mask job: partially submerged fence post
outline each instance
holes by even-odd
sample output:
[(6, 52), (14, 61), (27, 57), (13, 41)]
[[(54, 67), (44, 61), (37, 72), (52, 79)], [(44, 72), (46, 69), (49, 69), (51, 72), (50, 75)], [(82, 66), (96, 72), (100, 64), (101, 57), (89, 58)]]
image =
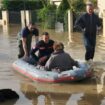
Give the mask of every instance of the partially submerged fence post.
[(27, 10), (24, 11), (23, 9), (21, 12), (21, 27), (23, 28), (27, 25), (28, 25), (31, 20), (31, 11)]
[(68, 31), (69, 39), (69, 43), (72, 42), (71, 36), (73, 31), (73, 15), (71, 10), (68, 10)]
[(21, 27), (24, 28), (26, 24), (26, 18), (25, 14), (26, 14), (24, 10), (21, 10)]
[(2, 11), (2, 20), (3, 32), (7, 32), (8, 30), (9, 20), (9, 16), (8, 11)]
[(103, 10), (103, 37), (105, 37), (105, 10)]
[(31, 11), (27, 10), (26, 11), (26, 24), (28, 25), (31, 21)]

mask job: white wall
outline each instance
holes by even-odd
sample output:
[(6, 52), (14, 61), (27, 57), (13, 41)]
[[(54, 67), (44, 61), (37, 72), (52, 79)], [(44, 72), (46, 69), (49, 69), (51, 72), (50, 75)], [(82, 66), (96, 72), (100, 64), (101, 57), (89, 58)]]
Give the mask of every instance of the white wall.
[(103, 17), (103, 10), (105, 10), (105, 0), (97, 0), (98, 4), (99, 12), (99, 16), (102, 17)]
[(0, 19), (0, 26), (2, 26), (2, 19)]

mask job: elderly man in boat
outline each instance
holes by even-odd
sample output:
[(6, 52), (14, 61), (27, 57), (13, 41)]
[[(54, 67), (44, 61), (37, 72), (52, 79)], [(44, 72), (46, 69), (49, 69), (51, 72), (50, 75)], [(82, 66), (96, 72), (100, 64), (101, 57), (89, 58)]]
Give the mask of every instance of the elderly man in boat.
[(55, 69), (61, 71), (69, 70), (72, 69), (73, 66), (77, 66), (78, 68), (78, 62), (73, 59), (69, 54), (64, 51), (64, 47), (63, 43), (59, 42), (55, 42), (53, 47), (54, 49), (54, 51), (51, 55), (45, 66), (46, 69), (49, 70)]
[[(42, 40), (41, 40), (36, 44), (34, 48), (31, 49), (30, 55), (30, 59), (29, 63), (34, 64), (38, 64), (42, 66), (44, 66), (46, 62), (49, 58), (51, 54), (53, 51), (53, 47), (54, 41), (50, 39), (49, 33), (47, 32), (43, 32), (42, 35)], [(37, 51), (38, 53), (39, 54), (36, 53)]]

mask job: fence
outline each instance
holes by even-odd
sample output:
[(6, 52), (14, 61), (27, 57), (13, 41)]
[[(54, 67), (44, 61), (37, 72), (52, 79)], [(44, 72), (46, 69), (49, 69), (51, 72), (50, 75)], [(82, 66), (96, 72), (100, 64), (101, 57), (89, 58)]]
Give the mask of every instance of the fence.
[(55, 24), (58, 22), (62, 23), (65, 30), (66, 29), (67, 31), (68, 23), (68, 18), (66, 13), (66, 16), (61, 15), (63, 16), (60, 17), (57, 17), (57, 15), (55, 11), (49, 11), (46, 15), (45, 13), (45, 17), (42, 18), (44, 19), (39, 18), (39, 14), (38, 16), (39, 12), (39, 10), (36, 11), (36, 10), (32, 11), (31, 12), (31, 17), (32, 21), (39, 24), (44, 28), (55, 29)]
[(9, 11), (9, 23), (12, 24), (21, 24), (21, 16), (20, 11)]
[[(45, 17), (43, 19), (39, 18), (39, 10), (31, 10), (30, 13), (31, 17), (30, 15), (31, 19), (30, 20), (35, 23), (39, 24), (40, 26), (44, 28), (55, 29), (55, 24), (58, 22), (62, 23), (65, 31), (66, 29), (67, 31), (68, 23), (68, 17), (66, 13), (66, 16), (63, 16), (63, 15), (59, 18), (58, 19), (57, 15), (55, 11), (50, 11), (49, 13), (45, 14)], [(9, 18), (8, 16), (9, 20), (9, 24), (21, 24), (21, 15), (20, 11), (9, 11), (8, 14)], [(2, 14), (0, 13), (1, 14), (0, 16), (2, 19)]]

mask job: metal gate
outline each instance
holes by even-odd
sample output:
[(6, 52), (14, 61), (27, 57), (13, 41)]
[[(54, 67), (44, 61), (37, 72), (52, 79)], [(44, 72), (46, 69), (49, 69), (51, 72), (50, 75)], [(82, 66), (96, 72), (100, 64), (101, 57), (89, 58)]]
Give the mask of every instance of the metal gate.
[(21, 24), (21, 16), (20, 11), (9, 11), (9, 24)]

